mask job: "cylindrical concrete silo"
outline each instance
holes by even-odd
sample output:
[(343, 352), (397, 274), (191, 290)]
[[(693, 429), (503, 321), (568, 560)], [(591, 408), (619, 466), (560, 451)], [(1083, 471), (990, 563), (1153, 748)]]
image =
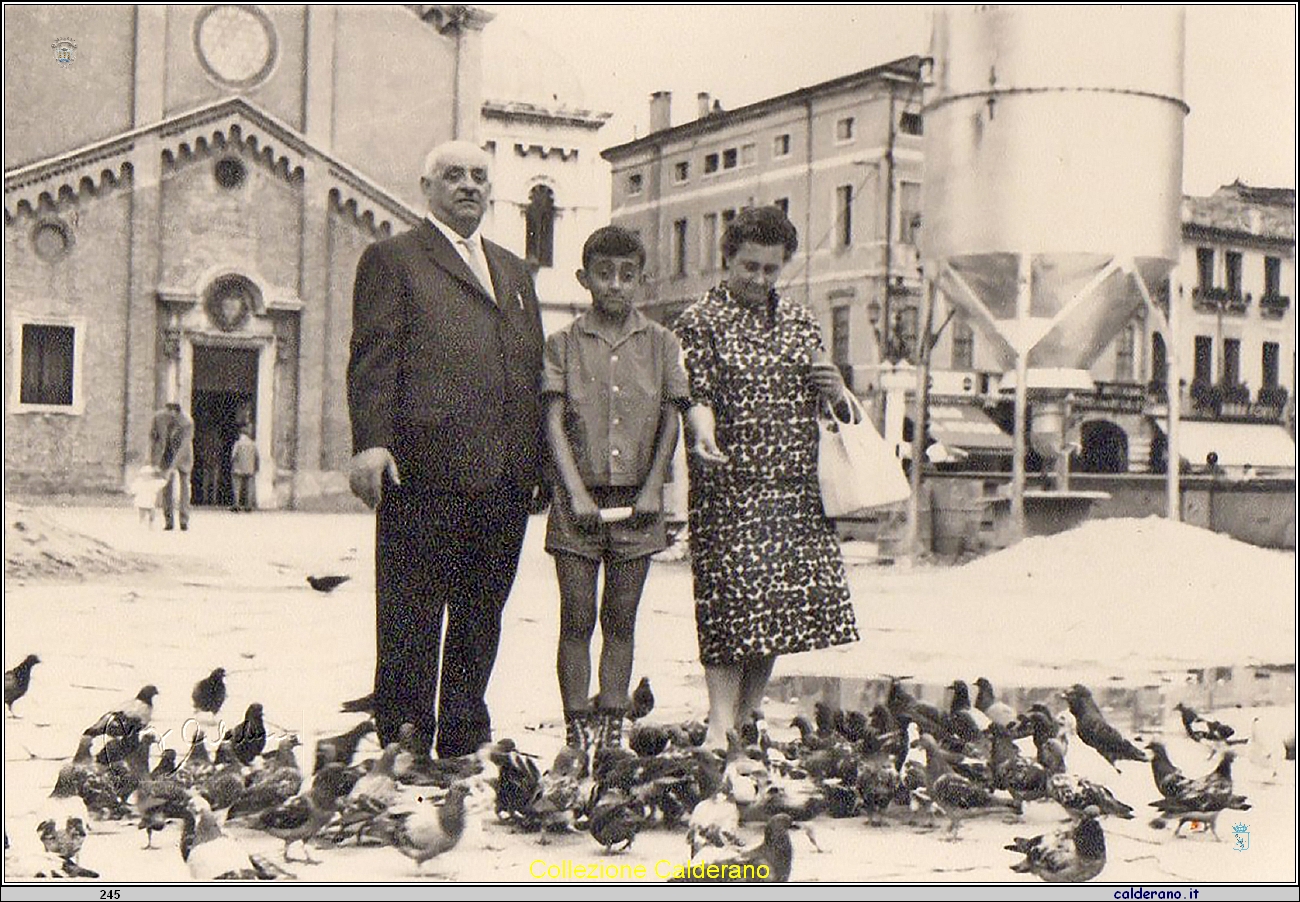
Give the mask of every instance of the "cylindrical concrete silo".
[[(1023, 352), (1030, 370), (1085, 370), (1142, 302), (1135, 276), (1153, 290), (1175, 266), (1179, 253), (1183, 133), (1183, 11), (1178, 7), (980, 6), (964, 8), (940, 7), (935, 11), (933, 88), (925, 106), (925, 170), (921, 251), (947, 297), (985, 325), (1007, 370)], [(1017, 310), (1021, 275), (1030, 274), (1027, 310)]]
[(920, 246), (927, 273), (947, 298), (983, 326), (1003, 367), (1016, 373), (1016, 451), (1013, 473), (1013, 509), (1018, 528), (1023, 530), (1024, 430), (1028, 392), (1043, 415), (1035, 429), (1034, 446), (1058, 459), (1058, 487), (1068, 485), (1068, 448), (1064, 434), (1043, 432), (1048, 420), (1061, 421), (1066, 389), (1092, 387), (1087, 368), (1175, 266), (1179, 255), (1184, 117), (1183, 84), (1184, 12), (1176, 6), (974, 6), (936, 8), (932, 43), (933, 79), (925, 107), (925, 172)]

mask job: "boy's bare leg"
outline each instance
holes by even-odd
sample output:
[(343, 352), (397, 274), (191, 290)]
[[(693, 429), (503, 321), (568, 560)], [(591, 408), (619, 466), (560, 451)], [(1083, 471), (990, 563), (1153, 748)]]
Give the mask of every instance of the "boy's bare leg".
[(613, 709), (625, 709), (629, 703), (628, 694), (634, 655), (634, 631), (637, 609), (649, 570), (650, 556), (607, 565), (600, 614), (602, 642), (599, 670), (599, 707)]
[(589, 707), (588, 698), (591, 671), (590, 644), (597, 618), (596, 592), (599, 563), (576, 555), (559, 553), (554, 556), (561, 598), (560, 633), (557, 655), (557, 671), (563, 707), (566, 712), (585, 710)]

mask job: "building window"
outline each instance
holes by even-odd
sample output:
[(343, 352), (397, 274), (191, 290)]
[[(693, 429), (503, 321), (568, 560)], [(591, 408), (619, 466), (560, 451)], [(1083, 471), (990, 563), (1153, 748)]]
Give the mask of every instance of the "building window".
[(687, 182), (689, 178), (689, 162), (683, 161), (677, 162), (674, 166), (674, 182), (678, 184)]
[(910, 182), (903, 182), (900, 186), (900, 221), (899, 226), (901, 243), (908, 245), (915, 246), (921, 223), (921, 184)]
[(836, 223), (837, 245), (843, 248), (852, 246), (852, 209), (853, 191), (852, 186), (841, 186), (836, 189)]
[(526, 257), (528, 261), (540, 267), (553, 267), (554, 225), (556, 213), (553, 191), (545, 185), (535, 185), (530, 192), (530, 203), (525, 213), (526, 225)]
[(775, 200), (773, 205), (780, 209), (788, 218), (789, 216), (789, 198), (782, 197)]
[(1275, 342), (1264, 342), (1262, 346), (1262, 387), (1268, 389), (1276, 389), (1279, 384), (1279, 375), (1280, 345)]
[(740, 166), (749, 166), (754, 165), (756, 158), (756, 149), (754, 143), (749, 143), (741, 146), (740, 151)]
[(673, 228), (673, 242), (672, 249), (673, 253), (672, 266), (672, 271), (675, 276), (685, 276), (687, 269), (687, 245), (688, 223), (686, 219), (674, 221)]
[(974, 330), (965, 320), (955, 320), (952, 345), (952, 359), (951, 366), (952, 370), (965, 371), (973, 369), (974, 343)]
[(1168, 374), (1167, 349), (1162, 335), (1158, 332), (1152, 332), (1151, 377), (1153, 382), (1163, 385), (1167, 383)]
[(21, 344), (13, 358), (20, 369), (13, 382), (15, 397), (11, 397), (11, 410), (21, 410), (26, 407), (42, 411), (80, 413), (83, 406), (80, 389), (80, 359), (82, 349), (78, 340), (79, 325), (14, 321), (13, 337)]
[(708, 174), (717, 172), (719, 167), (719, 155), (716, 153), (711, 153), (704, 156), (704, 173)]
[(639, 174), (633, 174), (628, 177), (627, 188), (627, 192), (629, 196), (637, 196), (641, 194), (643, 189), (643, 175)]
[(1264, 257), (1264, 295), (1275, 296), (1281, 294), (1281, 259), (1277, 257), (1268, 256)]
[(839, 306), (832, 309), (832, 362), (843, 370), (850, 365), (850, 336), (851, 308), (847, 306)]
[(790, 134), (786, 133), (775, 136), (773, 143), (773, 158), (779, 158), (790, 155), (792, 144)]
[(703, 215), (701, 233), (701, 252), (702, 270), (707, 272), (717, 269), (717, 259), (719, 239), (718, 234), (718, 216), (715, 212)]
[(846, 117), (838, 120), (836, 124), (836, 140), (839, 142), (847, 142), (853, 140), (855, 132), (855, 119), (852, 117)]
[(38, 223), (32, 232), (31, 239), (36, 255), (42, 260), (48, 263), (54, 262), (65, 256), (71, 248), (73, 241), (71, 229), (61, 220), (47, 219)]
[(1226, 286), (1230, 298), (1239, 298), (1242, 294), (1242, 253), (1229, 251), (1225, 255)]
[(1212, 248), (1197, 247), (1196, 252), (1198, 280), (1198, 287), (1202, 293), (1209, 289), (1214, 287), (1214, 262), (1215, 253)]
[(1116, 348), (1116, 357), (1115, 380), (1121, 382), (1132, 382), (1134, 377), (1134, 363), (1136, 340), (1136, 328), (1131, 324), (1122, 329), (1118, 337)]
[(1223, 343), (1223, 354), (1224, 354), (1222, 383), (1227, 386), (1237, 386), (1240, 382), (1240, 339), (1226, 338)]
[(900, 131), (905, 134), (918, 136), (923, 134), (923, 118), (920, 114), (911, 112), (903, 112), (900, 117), (899, 124)]
[(1194, 365), (1193, 381), (1197, 383), (1209, 384), (1212, 380), (1213, 342), (1212, 336), (1195, 336)]
[(722, 163), (723, 169), (732, 169), (737, 167), (738, 154), (736, 148), (730, 148), (724, 150), (722, 154)]
[(233, 157), (226, 157), (217, 161), (214, 167), (214, 177), (220, 187), (227, 190), (233, 190), (243, 185), (246, 179), (246, 169), (241, 160)]

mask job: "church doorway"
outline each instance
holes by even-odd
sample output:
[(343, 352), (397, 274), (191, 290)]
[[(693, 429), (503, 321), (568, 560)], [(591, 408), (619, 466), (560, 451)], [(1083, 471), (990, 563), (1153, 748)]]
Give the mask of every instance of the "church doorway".
[(194, 440), (195, 463), (192, 478), (192, 499), (195, 504), (229, 506), (233, 503), (230, 463), (231, 449), (242, 428), (248, 428), (255, 439), (259, 349), (195, 344), (193, 352), (191, 414), (195, 425)]

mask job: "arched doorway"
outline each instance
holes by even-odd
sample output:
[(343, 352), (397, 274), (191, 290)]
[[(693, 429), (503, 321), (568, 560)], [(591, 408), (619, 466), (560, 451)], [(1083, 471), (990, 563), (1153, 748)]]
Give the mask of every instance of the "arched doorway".
[(1129, 452), (1128, 447), (1128, 436), (1124, 430), (1112, 422), (1101, 420), (1084, 422), (1080, 428), (1080, 451), (1072, 458), (1071, 469), (1077, 473), (1123, 473), (1128, 471)]

